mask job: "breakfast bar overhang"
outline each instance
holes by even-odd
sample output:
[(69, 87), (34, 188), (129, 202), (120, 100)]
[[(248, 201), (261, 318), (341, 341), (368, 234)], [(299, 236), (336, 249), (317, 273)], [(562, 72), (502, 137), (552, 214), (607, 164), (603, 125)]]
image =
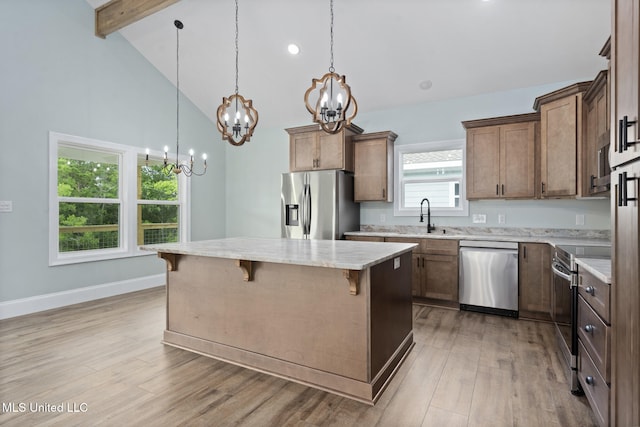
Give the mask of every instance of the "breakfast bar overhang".
[(144, 246), (143, 249), (155, 251), (167, 262), (167, 317), (163, 343), (314, 387), (370, 404), (374, 404), (413, 345), (411, 289), (411, 251), (415, 244), (345, 241), (246, 238), (229, 238), (214, 240)]

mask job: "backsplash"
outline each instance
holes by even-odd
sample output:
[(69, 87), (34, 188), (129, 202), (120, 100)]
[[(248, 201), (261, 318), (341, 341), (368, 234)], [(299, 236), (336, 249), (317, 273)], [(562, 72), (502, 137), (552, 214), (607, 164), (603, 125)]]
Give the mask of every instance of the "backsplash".
[[(437, 227), (435, 231), (430, 234), (435, 235), (441, 234), (460, 235), (481, 235), (504, 236), (541, 237), (551, 237), (597, 239), (610, 240), (611, 234), (609, 229), (601, 230), (567, 229), (533, 228), (503, 227)], [(364, 224), (360, 226), (360, 231), (365, 232), (380, 232), (406, 234), (423, 234), (428, 235), (426, 231), (426, 226), (408, 226), (404, 225), (392, 226), (369, 225)]]

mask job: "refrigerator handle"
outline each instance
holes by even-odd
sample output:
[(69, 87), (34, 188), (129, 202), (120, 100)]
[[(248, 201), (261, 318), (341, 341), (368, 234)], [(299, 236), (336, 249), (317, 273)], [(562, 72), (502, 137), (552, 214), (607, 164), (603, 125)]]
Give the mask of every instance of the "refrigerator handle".
[(310, 186), (307, 182), (304, 185), (302, 204), (302, 218), (303, 234), (306, 239), (310, 233), (311, 217), (311, 193)]

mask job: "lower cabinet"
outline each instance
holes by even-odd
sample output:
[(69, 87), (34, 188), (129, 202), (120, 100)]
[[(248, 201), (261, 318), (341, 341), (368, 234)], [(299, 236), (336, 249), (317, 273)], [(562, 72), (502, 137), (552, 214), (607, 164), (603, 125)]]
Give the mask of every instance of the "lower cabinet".
[(419, 245), (414, 250), (412, 259), (413, 263), (412, 289), (414, 297), (427, 299), (431, 302), (451, 307), (458, 307), (458, 240), (448, 239), (418, 238), (399, 238), (386, 238), (385, 241), (392, 242), (417, 243)]
[(587, 398), (600, 426), (609, 426), (610, 403), (611, 365), (611, 328), (609, 319), (610, 313), (610, 291), (611, 285), (596, 277), (587, 271), (582, 271), (579, 266), (578, 273), (578, 317), (577, 325), (579, 344), (578, 377)]
[(519, 248), (519, 317), (540, 320), (551, 320), (551, 293), (552, 273), (550, 267), (552, 258), (550, 245), (543, 243), (520, 243)]

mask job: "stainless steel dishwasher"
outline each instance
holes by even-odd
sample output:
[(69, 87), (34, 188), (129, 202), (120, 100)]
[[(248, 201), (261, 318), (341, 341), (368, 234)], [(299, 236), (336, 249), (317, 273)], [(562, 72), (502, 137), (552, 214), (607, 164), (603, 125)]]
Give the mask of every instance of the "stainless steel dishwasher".
[(459, 271), (459, 297), (460, 309), (514, 317), (518, 318), (518, 243), (512, 242), (478, 241), (462, 240), (460, 244)]

